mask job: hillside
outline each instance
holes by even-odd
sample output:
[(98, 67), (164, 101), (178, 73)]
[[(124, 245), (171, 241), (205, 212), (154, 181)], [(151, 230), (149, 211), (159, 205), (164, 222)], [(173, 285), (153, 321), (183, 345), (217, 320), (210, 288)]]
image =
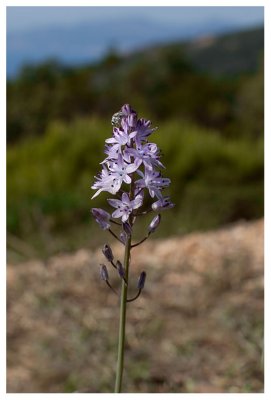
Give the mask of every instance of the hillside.
[(136, 62), (137, 58), (142, 57), (146, 60), (152, 60), (156, 62), (164, 63), (168, 52), (174, 52), (183, 56), (191, 65), (196, 71), (200, 71), (220, 77), (233, 77), (242, 74), (249, 74), (257, 71), (263, 55), (264, 47), (264, 30), (262, 26), (256, 28), (223, 34), (210, 35), (203, 35), (195, 39), (187, 41), (176, 41), (170, 44), (153, 46), (132, 55), (126, 58), (127, 66), (131, 63)]
[(259, 28), (246, 31), (242, 31), (237, 33), (233, 33), (217, 37), (213, 36), (202, 37), (201, 39), (191, 42), (185, 46), (185, 53), (187, 54), (188, 58), (196, 68), (211, 75), (213, 74), (217, 76), (232, 76), (239, 75), (243, 73), (251, 73), (256, 72), (261, 62), (264, 50), (264, 28)]
[[(262, 348), (263, 340), (263, 219), (249, 223), (239, 223), (219, 230), (160, 240), (147, 241), (142, 247), (134, 249), (131, 271), (131, 292), (140, 272), (144, 268), (147, 272), (146, 286), (140, 298), (128, 307), (127, 346), (124, 382), (124, 391), (141, 393), (220, 392), (263, 392)], [(114, 377), (118, 320), (118, 301), (99, 278), (99, 263), (104, 261), (100, 249), (92, 250), (85, 248), (71, 254), (60, 254), (44, 262), (38, 259), (16, 265), (8, 265), (8, 322), (7, 337), (8, 349), (7, 392), (38, 392), (112, 392)], [(110, 269), (111, 284), (117, 288), (118, 280)], [(113, 250), (117, 258), (122, 253), (119, 245), (113, 245)]]

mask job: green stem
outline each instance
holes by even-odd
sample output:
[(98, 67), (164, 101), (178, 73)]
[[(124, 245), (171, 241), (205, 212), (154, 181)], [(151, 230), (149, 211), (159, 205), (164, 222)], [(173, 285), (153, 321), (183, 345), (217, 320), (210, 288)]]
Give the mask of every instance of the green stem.
[(115, 389), (115, 393), (121, 393), (123, 369), (124, 357), (125, 332), (126, 316), (127, 295), (128, 287), (129, 264), (130, 260), (131, 240), (131, 235), (127, 240), (125, 247), (124, 263), (125, 273), (125, 277), (127, 284), (122, 280), (121, 294), (120, 305), (120, 313), (119, 330), (118, 351), (118, 355), (116, 375)]

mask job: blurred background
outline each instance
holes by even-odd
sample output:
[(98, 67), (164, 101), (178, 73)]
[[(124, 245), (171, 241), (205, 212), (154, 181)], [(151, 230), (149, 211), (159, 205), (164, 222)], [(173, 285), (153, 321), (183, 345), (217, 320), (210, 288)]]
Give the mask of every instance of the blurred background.
[[(125, 103), (130, 103), (140, 116), (151, 120), (159, 128), (152, 138), (162, 149), (168, 177), (172, 180), (170, 194), (176, 207), (166, 213), (154, 240), (142, 247), (142, 259), (135, 254), (134, 272), (140, 274), (140, 267), (150, 266), (149, 289), (131, 308), (127, 342), (128, 362), (125, 391), (154, 392), (262, 391), (263, 278), (264, 112), (264, 7), (7, 7), (7, 237), (8, 279), (8, 391), (13, 392), (111, 392), (114, 378), (118, 309), (117, 302), (99, 282), (98, 265), (102, 260), (99, 249), (106, 239), (113, 243), (116, 253), (121, 250), (94, 223), (90, 214), (90, 207), (107, 207), (106, 193), (90, 201), (93, 192), (90, 188), (103, 157), (104, 140), (112, 134), (111, 117)], [(135, 234), (140, 238), (149, 221), (143, 221)], [(154, 346), (162, 349), (159, 359)], [(175, 261), (168, 265), (173, 254)], [(221, 367), (221, 357), (226, 359)]]

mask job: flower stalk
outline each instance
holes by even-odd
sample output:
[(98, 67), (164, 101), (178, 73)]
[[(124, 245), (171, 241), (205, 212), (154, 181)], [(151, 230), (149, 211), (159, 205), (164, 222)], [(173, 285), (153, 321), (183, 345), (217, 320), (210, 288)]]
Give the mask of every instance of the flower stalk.
[(120, 305), (120, 310), (119, 331), (118, 348), (117, 363), (116, 374), (115, 389), (115, 393), (121, 393), (122, 383), (123, 372), (124, 356), (125, 336), (126, 318), (126, 314), (127, 298), (129, 278), (129, 265), (131, 245), (131, 235), (127, 241), (125, 247), (124, 264), (125, 276), (125, 280), (126, 281), (122, 280), (121, 290)]

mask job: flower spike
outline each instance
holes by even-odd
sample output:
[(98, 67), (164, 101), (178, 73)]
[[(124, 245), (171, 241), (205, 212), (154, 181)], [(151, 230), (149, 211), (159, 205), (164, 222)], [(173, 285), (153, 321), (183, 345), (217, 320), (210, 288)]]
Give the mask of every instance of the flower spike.
[[(145, 242), (157, 229), (161, 221), (161, 217), (159, 213), (174, 206), (169, 197), (164, 195), (164, 191), (171, 183), (169, 178), (162, 176), (161, 171), (166, 169), (161, 160), (161, 152), (158, 146), (150, 140), (150, 136), (157, 128), (152, 127), (151, 121), (143, 118), (138, 118), (137, 112), (128, 104), (124, 104), (119, 111), (114, 114), (111, 121), (113, 126), (112, 136), (105, 141), (105, 158), (100, 164), (102, 169), (97, 175), (91, 188), (95, 190), (92, 200), (104, 192), (109, 193), (107, 201), (112, 208), (109, 212), (99, 208), (92, 208), (91, 212), (95, 220), (103, 230), (107, 230), (112, 236), (125, 246), (124, 262), (114, 261), (114, 256), (111, 248), (108, 244), (104, 245), (102, 251), (106, 259), (114, 268), (118, 274), (121, 283), (120, 302), (120, 316), (118, 356), (115, 391), (117, 394), (121, 391), (123, 366), (126, 310), (127, 303), (135, 301), (140, 295), (144, 287), (146, 278), (146, 271), (141, 272), (137, 284), (137, 294), (133, 297), (128, 297), (129, 270), (131, 259), (131, 249)], [(156, 214), (148, 225), (146, 235), (139, 242), (132, 244), (133, 230), (138, 216), (142, 216), (154, 211)], [(100, 277), (114, 293), (120, 295), (110, 284), (108, 271), (105, 265), (101, 264)], [(115, 224), (113, 232), (111, 224)]]

